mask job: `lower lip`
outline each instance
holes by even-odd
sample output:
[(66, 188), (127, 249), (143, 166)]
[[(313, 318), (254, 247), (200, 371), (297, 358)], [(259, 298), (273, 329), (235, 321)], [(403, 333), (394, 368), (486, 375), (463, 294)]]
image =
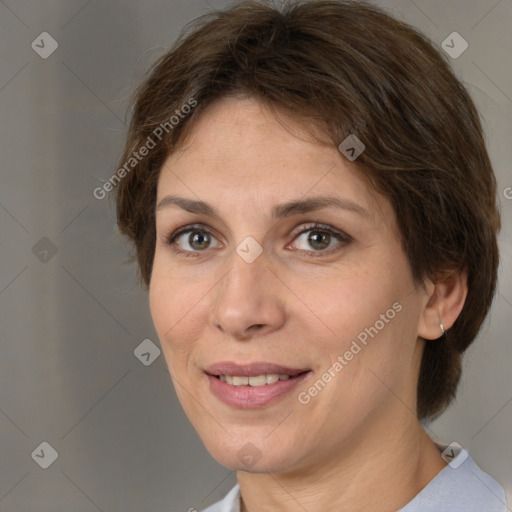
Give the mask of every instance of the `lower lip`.
[(227, 383), (214, 376), (207, 375), (210, 382), (210, 389), (216, 397), (228, 405), (233, 407), (245, 409), (263, 407), (273, 402), (294, 390), (311, 372), (308, 372), (293, 378), (261, 386), (234, 386)]

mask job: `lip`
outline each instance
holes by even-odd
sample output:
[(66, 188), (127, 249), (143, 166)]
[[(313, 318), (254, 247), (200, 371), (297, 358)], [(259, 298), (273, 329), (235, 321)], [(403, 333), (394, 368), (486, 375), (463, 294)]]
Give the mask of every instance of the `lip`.
[(239, 364), (234, 362), (227, 361), (216, 363), (208, 367), (205, 372), (211, 376), (225, 375), (234, 376), (248, 376), (246, 377), (256, 376), (264, 374), (274, 374), (295, 376), (311, 369), (309, 368), (294, 368), (267, 362), (258, 362), (247, 364)]
[[(210, 366), (205, 372), (209, 382), (209, 388), (213, 395), (229, 406), (240, 409), (250, 409), (263, 407), (275, 402), (289, 394), (310, 375), (311, 370), (306, 368), (293, 368), (275, 364), (262, 362), (243, 365), (231, 362), (221, 362)], [(290, 379), (260, 386), (233, 386), (219, 379), (218, 375), (258, 376), (264, 374), (270, 374), (291, 375)]]

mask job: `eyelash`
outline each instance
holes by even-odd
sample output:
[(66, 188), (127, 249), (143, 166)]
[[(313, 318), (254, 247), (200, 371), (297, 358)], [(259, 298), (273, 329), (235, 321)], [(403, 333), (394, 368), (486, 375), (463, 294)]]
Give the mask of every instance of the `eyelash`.
[[(321, 257), (325, 255), (329, 255), (338, 250), (353, 240), (350, 236), (340, 231), (336, 230), (330, 226), (318, 223), (314, 223), (306, 226), (293, 236), (293, 240), (297, 239), (300, 235), (309, 231), (317, 231), (321, 233), (327, 234), (337, 239), (340, 243), (326, 250), (310, 251), (297, 249), (298, 252), (303, 254), (308, 257)], [(165, 237), (164, 241), (165, 245), (170, 246), (175, 253), (188, 257), (198, 257), (202, 251), (188, 251), (179, 249), (175, 242), (178, 237), (183, 234), (195, 231), (199, 231), (214, 236), (212, 232), (200, 224), (186, 225), (176, 230), (169, 236)]]

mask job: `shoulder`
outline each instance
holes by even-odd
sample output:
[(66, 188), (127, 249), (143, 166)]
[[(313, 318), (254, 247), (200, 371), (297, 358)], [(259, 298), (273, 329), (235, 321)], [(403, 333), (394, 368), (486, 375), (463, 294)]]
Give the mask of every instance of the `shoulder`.
[(448, 465), (410, 502), (398, 512), (480, 512), (484, 510), (488, 512), (507, 512), (506, 496), (502, 486), (490, 476), (479, 468), (466, 450), (460, 448), (454, 453), (448, 454), (446, 459), (451, 458)]
[(225, 497), (220, 501), (212, 505), (202, 512), (240, 512), (240, 489), (238, 484), (233, 487)]

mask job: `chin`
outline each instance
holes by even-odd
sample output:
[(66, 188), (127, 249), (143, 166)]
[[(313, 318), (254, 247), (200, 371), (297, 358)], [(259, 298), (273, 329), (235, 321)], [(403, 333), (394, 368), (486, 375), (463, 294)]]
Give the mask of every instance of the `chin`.
[(280, 473), (289, 470), (291, 465), (294, 465), (297, 461), (297, 450), (292, 446), (286, 446), (282, 442), (270, 441), (270, 438), (257, 440), (259, 436), (247, 436), (233, 437), (226, 435), (225, 441), (221, 443), (214, 439), (208, 439), (202, 438), (206, 448), (215, 460), (222, 465), (236, 471), (243, 471), (251, 473)]

